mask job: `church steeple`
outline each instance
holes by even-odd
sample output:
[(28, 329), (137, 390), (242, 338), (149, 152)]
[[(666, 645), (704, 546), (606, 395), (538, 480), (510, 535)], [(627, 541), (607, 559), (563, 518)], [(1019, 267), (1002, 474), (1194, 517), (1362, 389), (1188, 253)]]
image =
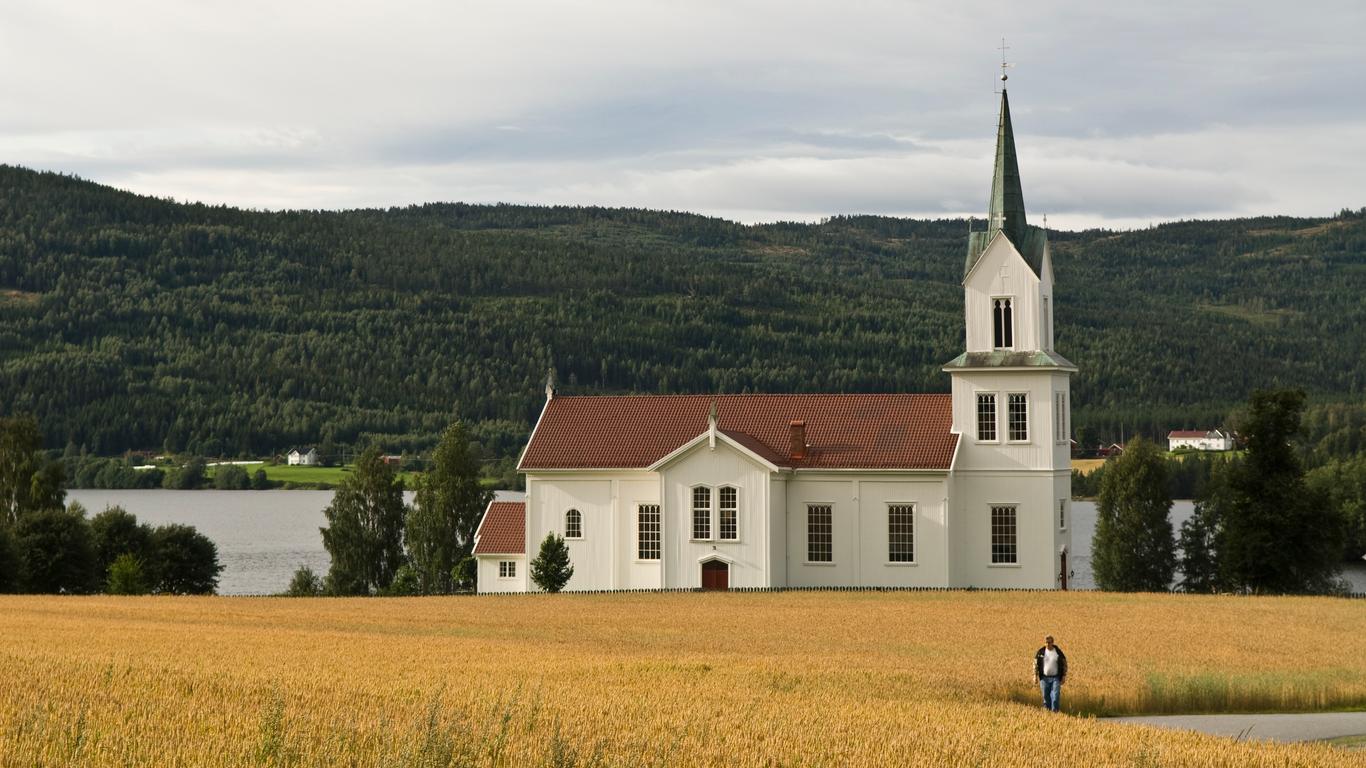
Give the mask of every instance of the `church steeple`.
[(964, 278), (968, 275), (996, 234), (1001, 232), (1034, 272), (1036, 276), (1042, 275), (1043, 256), (1046, 245), (1046, 233), (1039, 228), (1030, 226), (1027, 221), (1007, 92), (1002, 86), (993, 176), (988, 209), (988, 225), (985, 231), (970, 231), (967, 256), (964, 269)]
[(989, 204), (989, 218), (988, 241), (998, 230), (1003, 232), (1019, 250), (1023, 251), (1027, 222), (1006, 89), (1002, 87), (993, 179)]

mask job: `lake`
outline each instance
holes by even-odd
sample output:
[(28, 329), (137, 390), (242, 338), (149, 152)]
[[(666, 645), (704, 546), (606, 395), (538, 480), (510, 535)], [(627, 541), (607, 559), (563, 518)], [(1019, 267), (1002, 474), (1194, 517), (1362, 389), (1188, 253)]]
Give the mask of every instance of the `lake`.
[[(322, 511), (332, 499), (333, 491), (282, 490), (268, 491), (69, 490), (67, 500), (80, 502), (93, 515), (111, 505), (119, 505), (137, 516), (139, 521), (156, 525), (174, 523), (191, 524), (216, 543), (223, 568), (218, 591), (225, 595), (275, 594), (284, 590), (297, 567), (307, 566), (320, 576), (326, 573), (331, 559), (323, 548), (319, 529), (326, 524)], [(1070, 559), (1073, 575), (1069, 586), (1078, 589), (1094, 589), (1090, 563), (1090, 545), (1096, 519), (1095, 503), (1077, 500), (1072, 504), (1073, 550)], [(1350, 565), (1344, 572), (1354, 591), (1366, 593), (1366, 566)], [(1192, 501), (1176, 501), (1171, 516), (1176, 529), (1193, 513)], [(520, 501), (524, 493), (499, 491), (499, 499)], [(405, 501), (412, 502), (413, 492), (406, 492)]]
[[(68, 501), (80, 502), (93, 515), (115, 504), (136, 515), (139, 521), (155, 525), (178, 523), (191, 525), (215, 542), (223, 569), (219, 584), (220, 595), (248, 595), (271, 594), (284, 591), (296, 569), (305, 565), (321, 576), (327, 573), (331, 560), (322, 544), (320, 528), (327, 524), (322, 510), (332, 501), (333, 491), (296, 490), (250, 491), (92, 490), (68, 490)], [(518, 500), (524, 494), (499, 491), (499, 499)], [(414, 492), (404, 492), (405, 503), (412, 503)]]

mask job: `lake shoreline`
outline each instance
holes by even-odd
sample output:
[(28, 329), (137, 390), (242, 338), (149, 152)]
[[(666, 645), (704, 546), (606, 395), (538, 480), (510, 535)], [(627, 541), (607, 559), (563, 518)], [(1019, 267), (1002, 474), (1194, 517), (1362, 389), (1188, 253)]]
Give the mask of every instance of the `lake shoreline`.
[[(322, 511), (333, 501), (333, 490), (275, 489), (280, 493), (207, 489), (182, 491), (158, 488), (141, 490), (69, 489), (68, 501), (81, 503), (92, 516), (111, 506), (119, 506), (151, 525), (182, 523), (193, 526), (216, 543), (224, 570), (217, 590), (224, 596), (266, 596), (284, 592), (295, 570), (306, 566), (319, 575), (327, 573), (331, 559), (322, 544), (320, 529), (328, 523)], [(1069, 587), (1080, 592), (1095, 588), (1090, 565), (1091, 543), (1096, 517), (1095, 502), (1074, 500), (1069, 525), (1072, 529)], [(1353, 594), (1366, 593), (1366, 564), (1350, 563), (1342, 570)], [(1175, 530), (1194, 513), (1194, 502), (1178, 501), (1173, 504), (1171, 520)], [(498, 499), (523, 500), (524, 492), (496, 491)], [(413, 503), (415, 491), (404, 490), (404, 503)]]

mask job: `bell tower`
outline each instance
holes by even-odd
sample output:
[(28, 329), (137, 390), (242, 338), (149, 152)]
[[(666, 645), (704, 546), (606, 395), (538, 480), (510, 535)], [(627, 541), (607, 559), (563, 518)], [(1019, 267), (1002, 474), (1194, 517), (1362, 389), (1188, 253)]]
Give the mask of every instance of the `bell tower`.
[(951, 537), (961, 549), (953, 579), (959, 586), (1059, 586), (1059, 559), (1070, 543), (1070, 376), (1077, 368), (1054, 350), (1054, 276), (1046, 230), (1028, 224), (1003, 65), (1002, 85), (992, 180), (986, 230), (970, 232), (963, 276), (966, 351), (943, 367), (952, 378), (953, 428), (960, 436), (953, 483)]

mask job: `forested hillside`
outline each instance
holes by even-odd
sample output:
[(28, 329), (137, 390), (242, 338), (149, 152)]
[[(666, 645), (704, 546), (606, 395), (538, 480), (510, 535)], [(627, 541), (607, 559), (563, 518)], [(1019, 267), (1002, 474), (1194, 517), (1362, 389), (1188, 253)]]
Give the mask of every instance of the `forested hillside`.
[[(389, 451), (430, 447), (453, 414), (467, 419), (491, 456), (515, 456), (542, 404), (545, 373), (553, 367), (564, 392), (947, 391), (948, 379), (939, 366), (962, 351), (961, 274), (968, 225), (961, 220), (921, 221), (873, 217), (836, 218), (824, 223), (748, 226), (682, 213), (619, 209), (438, 204), (387, 210), (272, 213), (184, 204), (134, 195), (65, 176), (0, 166), (0, 412), (36, 414), (50, 446), (77, 445), (96, 453), (162, 448), (210, 455), (263, 454), (301, 443), (355, 445), (379, 439)], [(1365, 210), (1329, 219), (1274, 218), (1173, 224), (1135, 232), (1055, 233), (1057, 349), (1081, 367), (1074, 384), (1075, 422), (1086, 442), (1218, 423), (1258, 385), (1303, 386), (1319, 404), (1320, 435), (1337, 430), (1344, 450), (1362, 448), (1360, 397), (1366, 386), (1366, 214)]]

